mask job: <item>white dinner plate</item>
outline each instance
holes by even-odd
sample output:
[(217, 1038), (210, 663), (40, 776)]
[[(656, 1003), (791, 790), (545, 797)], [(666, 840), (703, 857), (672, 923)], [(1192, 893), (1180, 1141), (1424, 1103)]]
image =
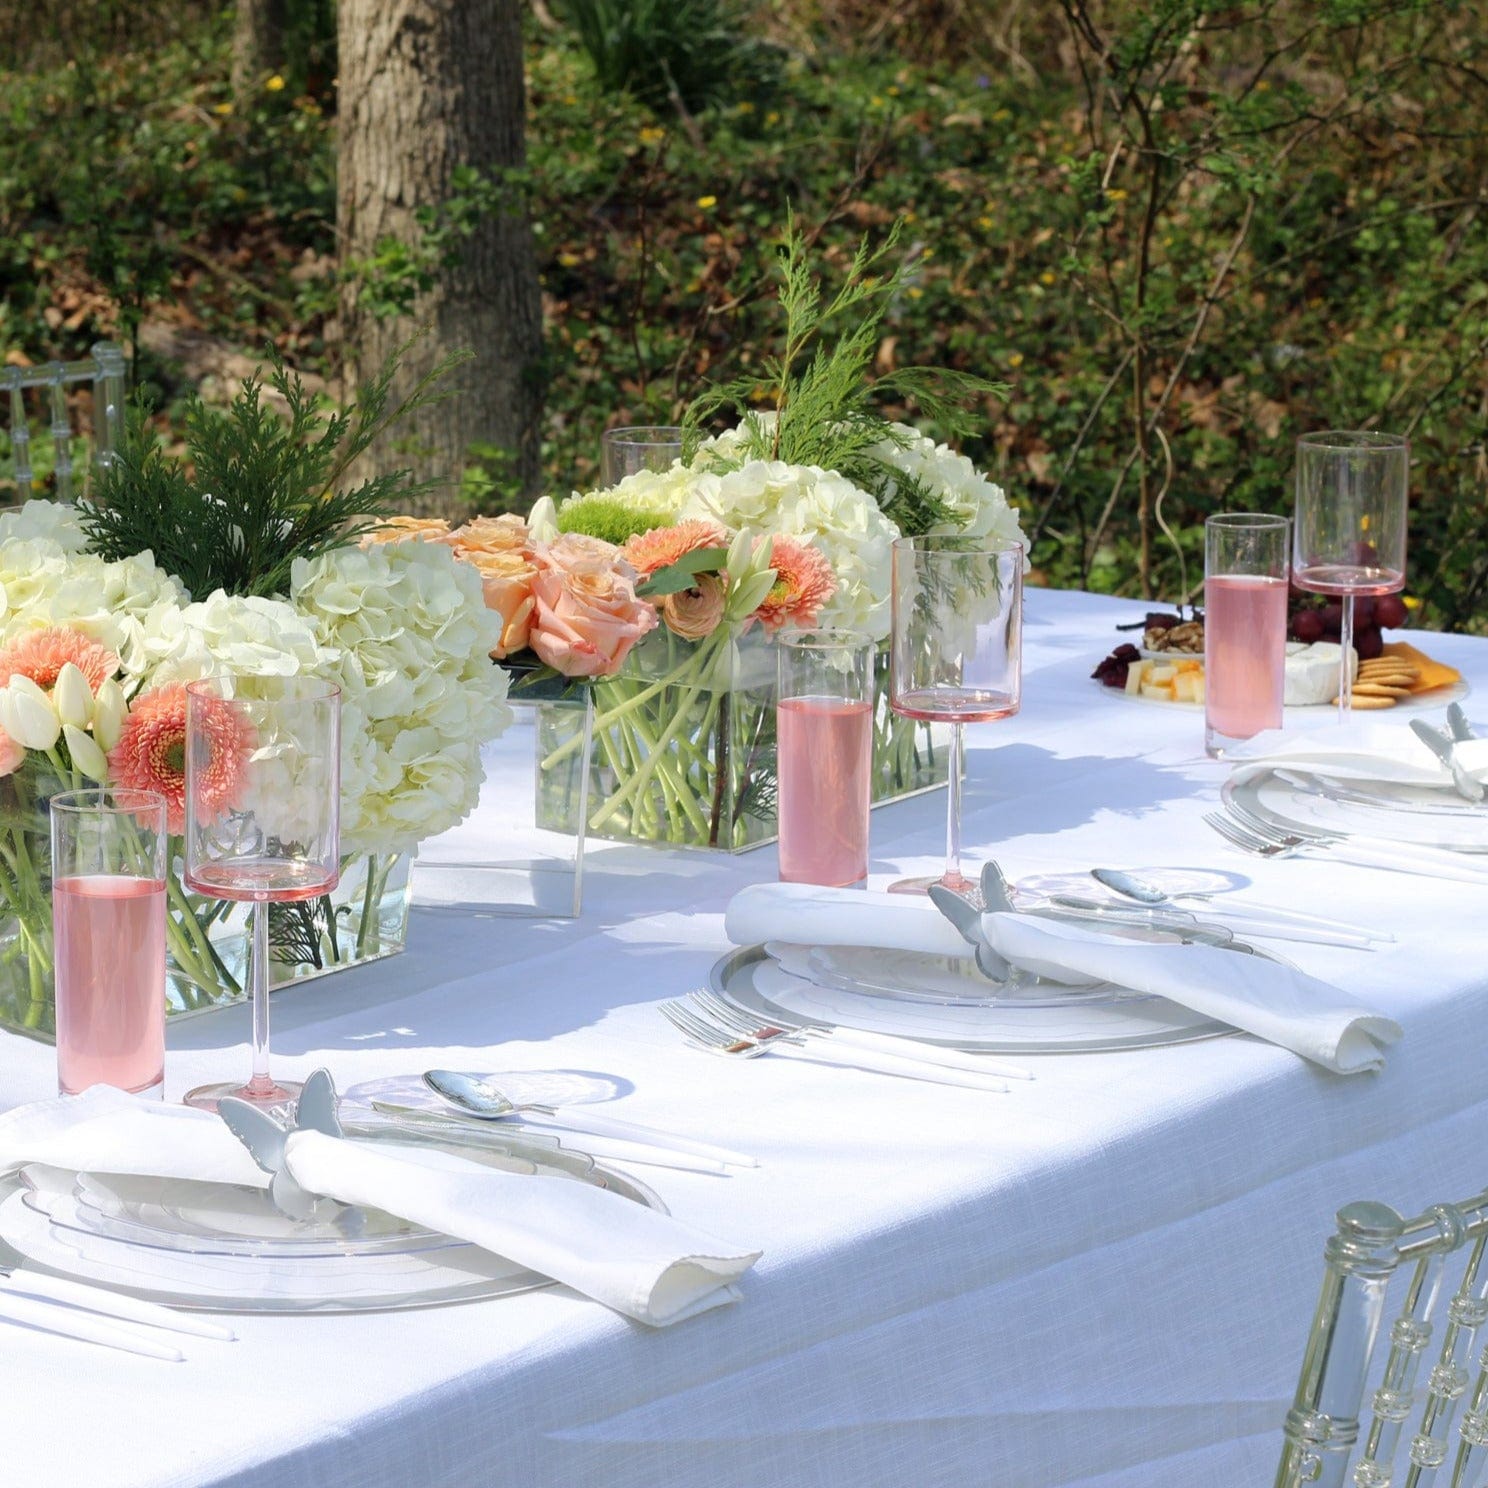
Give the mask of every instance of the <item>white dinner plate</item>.
[[(502, 1296), (552, 1285), (551, 1280), (479, 1247), (408, 1226), (406, 1243), (374, 1248), (296, 1245), (297, 1223), (254, 1207), (251, 1191), (229, 1185), (84, 1174), (72, 1190), (52, 1182), (29, 1192), (14, 1192), (0, 1204), (0, 1237), (38, 1269), (107, 1286), (123, 1293), (189, 1309), (252, 1312), (331, 1312), (401, 1309)], [(586, 1160), (593, 1182), (664, 1213), (665, 1206), (648, 1186)], [(233, 1243), (234, 1210), (252, 1210), (239, 1243)], [(285, 1244), (274, 1244), (275, 1225)]]
[[(1116, 1051), (1182, 1043), (1233, 1033), (1234, 1029), (1158, 997), (1111, 989), (1077, 989), (1069, 997), (1002, 998), (975, 1005), (900, 999), (875, 993), (828, 986), (788, 973), (760, 945), (733, 951), (713, 966), (713, 986), (768, 1022), (849, 1027), (913, 1038), (968, 1052), (1031, 1054)], [(1087, 990), (1106, 993), (1087, 997)]]
[[(1470, 804), (1447, 789), (1432, 789), (1395, 783), (1347, 781), (1332, 789), (1299, 773), (1294, 779), (1281, 778), (1287, 772), (1280, 767), (1259, 773), (1244, 782), (1225, 781), (1220, 797), (1227, 806), (1231, 803), (1279, 830), (1320, 837), (1361, 835), (1469, 853), (1488, 853), (1488, 804)], [(1372, 803), (1361, 803), (1356, 796), (1375, 796)]]

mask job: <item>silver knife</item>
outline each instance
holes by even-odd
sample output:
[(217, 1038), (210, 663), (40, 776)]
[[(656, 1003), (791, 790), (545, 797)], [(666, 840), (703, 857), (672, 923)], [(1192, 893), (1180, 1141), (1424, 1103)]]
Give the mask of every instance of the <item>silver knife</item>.
[(1488, 793), (1484, 786), (1466, 771), (1455, 756), (1455, 740), (1447, 735), (1440, 732), (1421, 719), (1411, 719), (1410, 728), (1416, 736), (1451, 773), (1454, 787), (1459, 795), (1472, 803), (1480, 803)]

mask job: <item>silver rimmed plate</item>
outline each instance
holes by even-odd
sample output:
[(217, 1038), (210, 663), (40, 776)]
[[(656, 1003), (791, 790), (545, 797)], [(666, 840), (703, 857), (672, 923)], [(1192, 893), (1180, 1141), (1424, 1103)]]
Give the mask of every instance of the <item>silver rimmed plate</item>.
[[(969, 1004), (935, 1003), (822, 984), (788, 973), (759, 945), (736, 950), (714, 964), (712, 984), (765, 1022), (850, 1027), (909, 1037), (968, 1052), (1033, 1054), (1118, 1051), (1183, 1043), (1230, 1034), (1234, 1029), (1158, 997), (1106, 989), (1081, 989), (1066, 998), (1055, 995), (1028, 1000), (996, 999)], [(1106, 993), (1089, 997), (1087, 990)]]
[(1470, 803), (1443, 789), (1432, 789), (1399, 783), (1321, 780), (1278, 767), (1262, 771), (1241, 782), (1225, 781), (1220, 796), (1227, 808), (1242, 815), (1248, 814), (1281, 831), (1322, 838), (1357, 835), (1389, 838), (1403, 843), (1470, 853), (1488, 853), (1488, 805)]
[[(355, 1235), (307, 1241), (294, 1222), (255, 1206), (254, 1192), (236, 1186), (79, 1173), (69, 1185), (53, 1170), (27, 1191), (14, 1192), (0, 1204), (0, 1237), (39, 1269), (183, 1308), (249, 1312), (332, 1312), (410, 1308), (502, 1296), (552, 1285), (549, 1279), (473, 1245), (390, 1220), (360, 1242)], [(663, 1213), (665, 1206), (647, 1185), (570, 1153), (587, 1170), (584, 1178)], [(569, 1163), (539, 1164), (533, 1171), (576, 1177)]]

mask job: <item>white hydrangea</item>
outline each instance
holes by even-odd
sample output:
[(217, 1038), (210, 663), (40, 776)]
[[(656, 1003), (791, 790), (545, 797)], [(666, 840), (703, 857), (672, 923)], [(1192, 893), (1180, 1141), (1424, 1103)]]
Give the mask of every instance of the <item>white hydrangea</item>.
[(70, 554), (81, 552), (87, 547), (87, 539), (77, 519), (76, 509), (69, 503), (38, 499), (26, 501), (20, 508), (0, 514), (0, 545), (12, 539), (46, 539)]
[(155, 662), (148, 679), (151, 686), (193, 681), (207, 676), (280, 677), (322, 674), (334, 658), (318, 640), (315, 625), (286, 600), (230, 595), (219, 589), (207, 598), (155, 616), (156, 626), (146, 640)]
[(485, 606), (480, 576), (472, 566), (459, 563), (444, 543), (404, 542), (338, 550), (292, 566), (291, 599), (335, 658), (322, 673), (342, 688), (343, 770), (342, 851), (383, 853), (412, 850), (420, 840), (455, 825), (474, 808), (482, 784), (481, 745), (504, 730), (512, 715), (505, 703), (508, 675), (488, 659), (501, 638), (501, 617)]
[[(1026, 544), (1017, 511), (1010, 506), (1003, 490), (984, 476), (967, 457), (901, 423), (892, 426), (906, 442), (884, 439), (871, 453), (921, 482), (954, 512), (953, 520), (930, 527), (931, 534), (960, 534), (976, 538), (987, 537)], [(893, 486), (884, 493), (885, 504), (892, 502)]]
[(659, 471), (647, 469), (634, 472), (609, 488), (606, 493), (648, 511), (666, 515), (672, 520), (676, 520), (688, 498), (695, 478), (694, 471), (675, 459), (668, 468)]
[(156, 566), (149, 552), (111, 563), (93, 554), (69, 551), (51, 537), (0, 537), (0, 641), (8, 640), (25, 629), (67, 625), (101, 642), (122, 657), (126, 678), (140, 678), (165, 651), (164, 633), (186, 597), (180, 582)]
[(824, 627), (860, 630), (879, 640), (888, 634), (890, 626), (890, 554), (897, 529), (868, 494), (835, 472), (770, 461), (753, 461), (726, 473), (693, 472), (692, 492), (679, 518), (713, 518), (732, 530), (798, 536), (822, 552), (831, 565), (839, 587), (821, 611), (818, 623)]

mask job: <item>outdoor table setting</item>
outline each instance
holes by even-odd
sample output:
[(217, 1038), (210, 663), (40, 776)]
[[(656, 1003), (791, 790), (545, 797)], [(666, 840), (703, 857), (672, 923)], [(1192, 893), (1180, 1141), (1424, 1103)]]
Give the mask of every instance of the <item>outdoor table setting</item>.
[[(337, 1300), (318, 1307), (293, 1285), (326, 1256), (217, 1258), (217, 1271), (278, 1276), (279, 1304), (203, 1301), (211, 1256), (169, 1255), (162, 1283), (111, 1291), (186, 1303), (174, 1317), (225, 1322), (236, 1340), (113, 1321), (186, 1358), (184, 1365), (7, 1325), (7, 1409), (16, 1421), (54, 1418), (59, 1377), (80, 1429), (12, 1437), (16, 1471), (124, 1483), (882, 1481), (885, 1460), (919, 1481), (973, 1481), (993, 1456), (1001, 1483), (1254, 1480), (1271, 1471), (1304, 1331), (1322, 1226), (1337, 1203), (1387, 1183), (1396, 1203), (1469, 1184), (1484, 1060), (1475, 1031), (1484, 987), (1472, 929), (1487, 873), (1461, 836), (1469, 807), (1407, 722), (1445, 719), (1439, 697), (1370, 725), (1348, 752), (1329, 708), (1288, 710), (1286, 737), (1243, 763), (1205, 755), (1201, 711), (1100, 687), (1089, 671), (1140, 605), (1092, 595), (1026, 591), (1021, 711), (969, 734), (962, 849), (973, 877), (994, 860), (1012, 906), (976, 915), (992, 954), (1064, 979), (993, 996), (1018, 1032), (965, 1035), (978, 950), (926, 900), (881, 895), (903, 872), (936, 868), (944, 830), (938, 797), (889, 803), (872, 813), (869, 893), (777, 883), (774, 852), (708, 858), (610, 842), (590, 845), (583, 916), (570, 922), (483, 913), (477, 881), (464, 912), (416, 904), (406, 953), (275, 997), (276, 1074), (331, 1073), (348, 1142), (313, 1127), (290, 1135), (290, 1182), (324, 1212), (296, 1222), (339, 1236), (321, 1281)], [(241, 1062), (251, 1034), (240, 1011), (171, 1023), (163, 1106), (96, 1088), (59, 1121), (52, 1050), (5, 1035), (0, 1161), (31, 1176), (7, 1201), (6, 1245), (33, 1246), (74, 1280), (109, 1280), (77, 1257), (133, 1243), (142, 1256), (202, 1232), (204, 1216), (139, 1186), (144, 1171), (260, 1196), (253, 1223), (274, 1215), (272, 1179), (217, 1119), (170, 1103)], [(398, 1245), (492, 1207), (473, 1155), (496, 1186), (542, 1170), (585, 1193), (666, 1226), (633, 1244), (581, 1199), (565, 1250), (562, 1220), (538, 1219), (535, 1251), (521, 1252), (519, 1213), (496, 1241), (566, 1283), (555, 1290), (519, 1263), (460, 1269), (459, 1305), (399, 1308), (376, 1271), (408, 1268)], [(1096, 1020), (1128, 999), (1102, 995), (1069, 947), (1115, 934), (1150, 963), (1169, 951), (1265, 970), (1267, 1022), (1239, 1035), (1205, 1001), (1107, 1038)], [(780, 1022), (836, 1031), (720, 1057), (678, 1031), (663, 1013), (698, 987), (740, 998), (740, 959), (795, 984), (755, 987), (757, 1031)], [(1309, 851), (1264, 858), (1232, 845), (1204, 819), (1276, 769), (1386, 794), (1364, 806), (1289, 787), (1259, 802), (1309, 838)], [(790, 961), (790, 944), (829, 950), (834, 941), (932, 957), (951, 989), (895, 1001)], [(546, 1105), (490, 1139), (419, 1077), (439, 1069), (476, 1072), (513, 1101)], [(1473, 689), (1488, 685), (1488, 647), (1468, 637), (1425, 636), (1421, 647), (1460, 672), (1461, 719), (1480, 724)], [(1125, 869), (1177, 896), (1174, 906), (1115, 911), (1093, 868)], [(524, 782), (518, 769), (490, 771), (473, 825), (494, 835)], [(1420, 856), (1403, 872), (1333, 857), (1355, 838), (1400, 841)], [(1321, 983), (1336, 1005), (1281, 1019), (1272, 993)], [(349, 1234), (336, 1222), (404, 1204), (392, 1232)], [(583, 1131), (586, 1114), (629, 1125), (631, 1139)], [(664, 1303), (648, 1317), (622, 1252)], [(1040, 922), (1056, 898), (1103, 906)], [(684, 1301), (668, 1289), (668, 1268), (691, 1269)], [(368, 1169), (339, 1160), (342, 1146), (365, 1148)]]

